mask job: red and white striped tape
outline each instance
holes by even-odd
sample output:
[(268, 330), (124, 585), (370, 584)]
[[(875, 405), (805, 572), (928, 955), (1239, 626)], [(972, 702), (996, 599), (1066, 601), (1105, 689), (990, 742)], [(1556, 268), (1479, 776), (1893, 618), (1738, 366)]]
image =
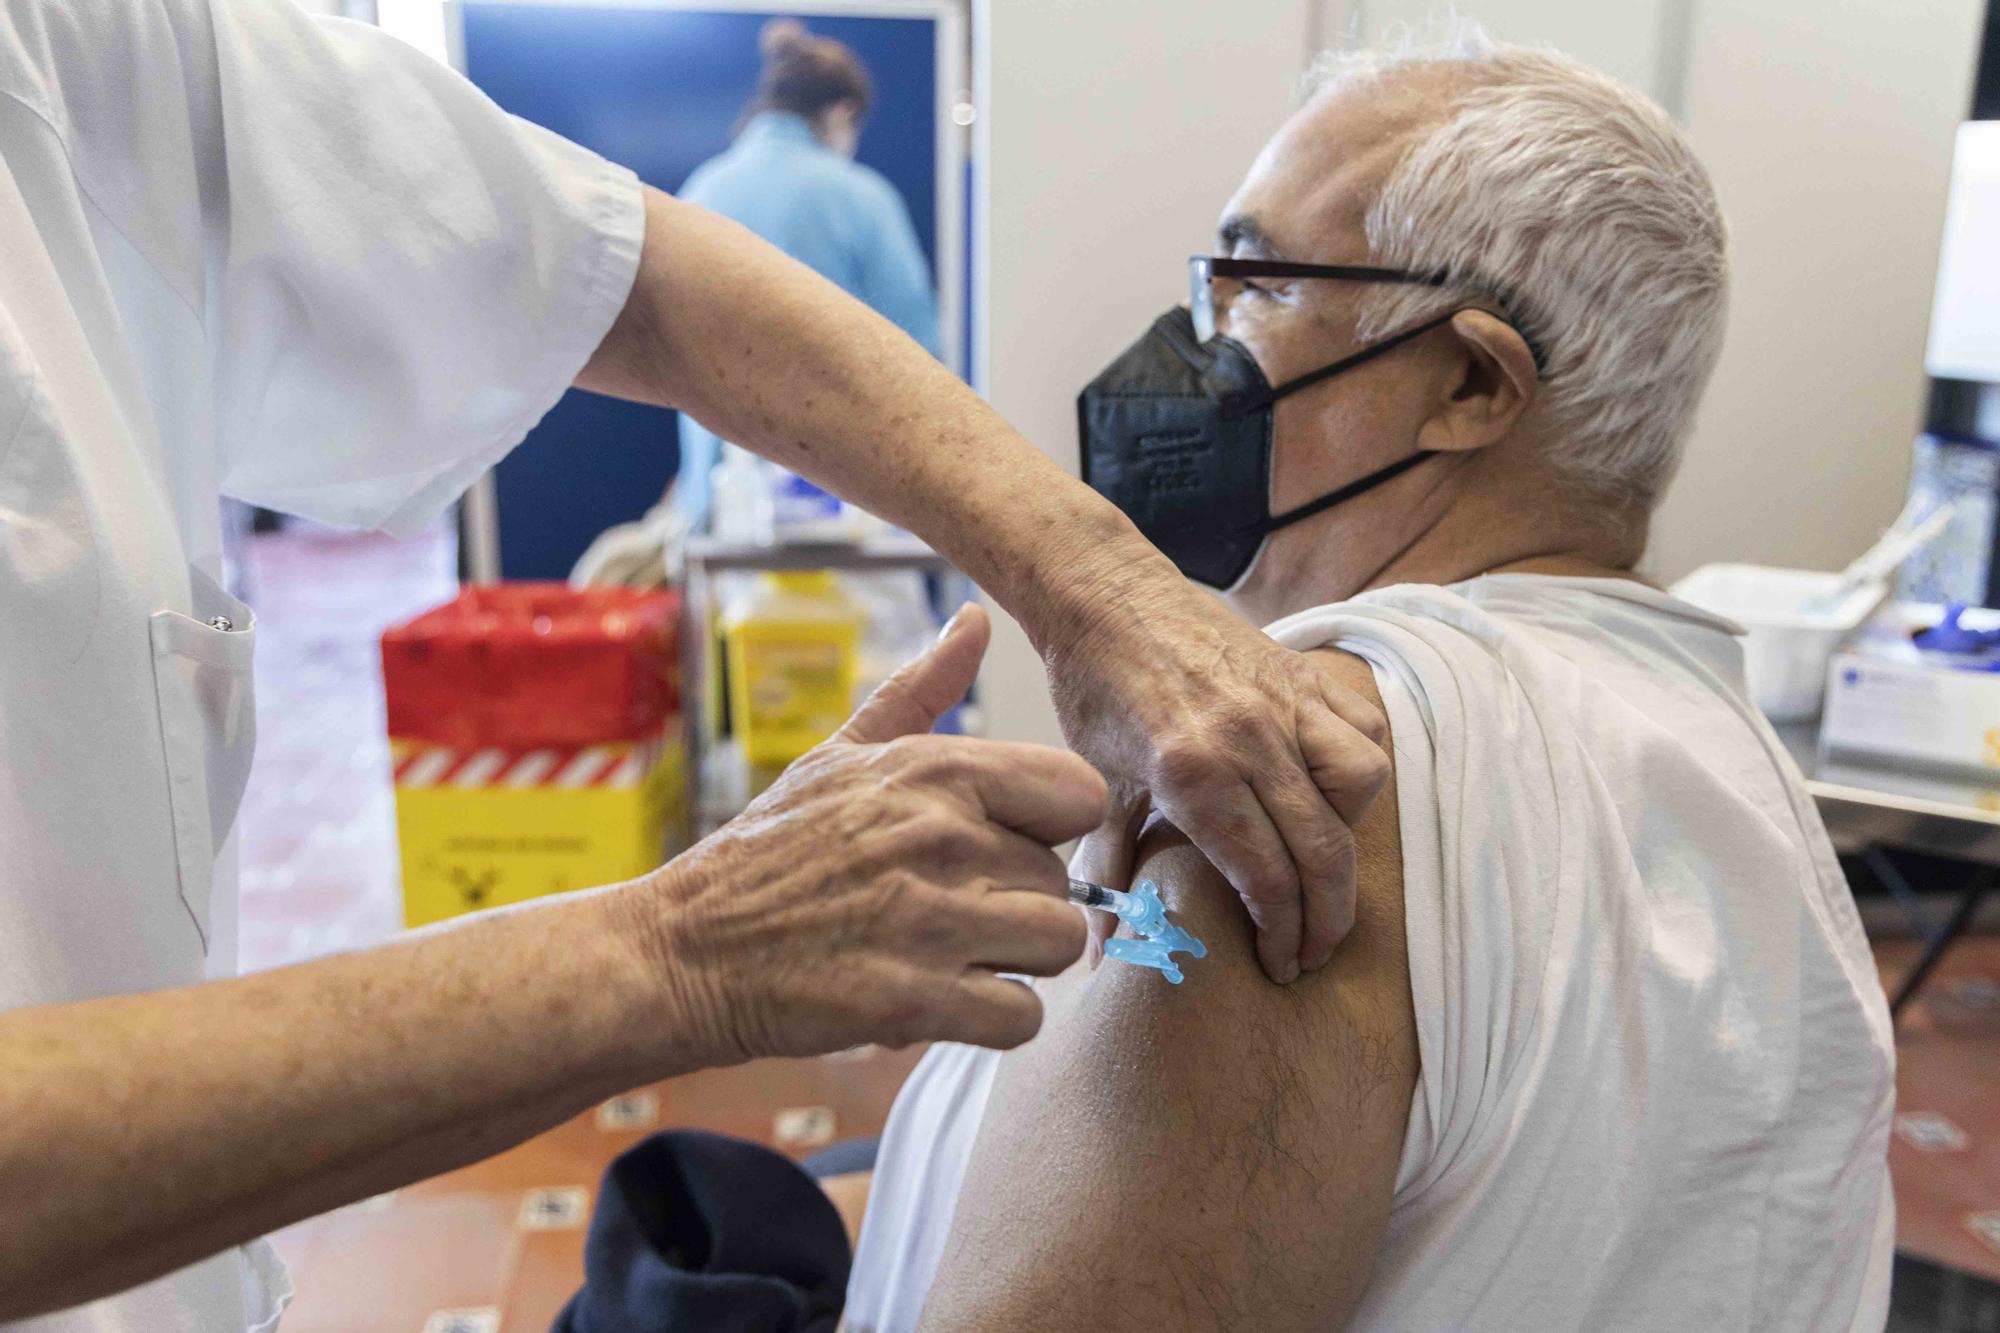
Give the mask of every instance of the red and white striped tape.
[(515, 789), (536, 788), (582, 789), (637, 785), (664, 756), (666, 728), (644, 740), (577, 747), (550, 747), (526, 749), (483, 747), (468, 750), (408, 741), (392, 741), (394, 784), (399, 788)]

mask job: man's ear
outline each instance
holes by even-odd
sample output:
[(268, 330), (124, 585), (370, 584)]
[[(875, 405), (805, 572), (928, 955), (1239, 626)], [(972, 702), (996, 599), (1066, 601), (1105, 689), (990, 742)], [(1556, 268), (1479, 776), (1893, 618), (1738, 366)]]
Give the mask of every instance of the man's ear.
[(1468, 309), (1457, 312), (1449, 327), (1455, 342), (1451, 375), (1433, 414), (1420, 429), (1417, 442), (1423, 450), (1468, 451), (1496, 443), (1510, 432), (1534, 400), (1540, 384), (1534, 358), (1522, 336), (1512, 325), (1483, 309)]

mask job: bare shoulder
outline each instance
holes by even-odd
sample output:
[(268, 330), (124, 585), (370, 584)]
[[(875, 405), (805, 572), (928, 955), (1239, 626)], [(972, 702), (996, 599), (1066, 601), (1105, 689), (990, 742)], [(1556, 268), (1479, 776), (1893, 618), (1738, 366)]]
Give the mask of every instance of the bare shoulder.
[[(1418, 1061), (1403, 934), (1400, 840), (1393, 782), (1355, 829), (1360, 879), (1355, 927), (1326, 968), (1285, 988), (1267, 981), (1256, 961), (1250, 924), (1233, 891), (1196, 848), (1170, 826), (1150, 831), (1139, 850), (1139, 874), (1157, 883), (1176, 919), (1208, 944), (1209, 957), (1186, 965), (1186, 982), (1173, 987), (1154, 971), (1113, 963), (1073, 971), (1052, 990), (1045, 1033), (1004, 1061), (987, 1109), (924, 1326), (944, 1328), (1322, 1328), (1338, 1324), (1359, 1300), (1385, 1228)], [(1380, 703), (1368, 665), (1344, 653), (1313, 654), (1334, 682)]]
[[(1346, 1035), (1409, 1035), (1410, 1067), (1414, 1073), (1414, 1022), (1410, 1015), (1404, 917), (1400, 811), (1393, 778), (1353, 829), (1357, 855), (1356, 923), (1325, 969), (1286, 988), (1269, 984), (1255, 965), (1252, 928), (1231, 886), (1179, 830), (1164, 824), (1149, 830), (1138, 852), (1140, 873), (1157, 884), (1174, 917), (1211, 945), (1211, 958), (1189, 968), (1190, 987), (1198, 969), (1211, 973), (1204, 1009), (1213, 1009), (1217, 1003), (1246, 1013), (1273, 1012), (1313, 1035), (1336, 1039)], [(1318, 650), (1308, 655), (1330, 680), (1381, 709), (1382, 701), (1371, 667), (1359, 657), (1339, 650)], [(1174, 1003), (1154, 987), (1133, 987), (1158, 1006)], [(1215, 1021), (1206, 1014), (1196, 1022)]]
[(1382, 702), (1372, 669), (1364, 659), (1352, 653), (1337, 648), (1322, 648), (1309, 651), (1305, 655), (1334, 683), (1363, 696), (1379, 708)]

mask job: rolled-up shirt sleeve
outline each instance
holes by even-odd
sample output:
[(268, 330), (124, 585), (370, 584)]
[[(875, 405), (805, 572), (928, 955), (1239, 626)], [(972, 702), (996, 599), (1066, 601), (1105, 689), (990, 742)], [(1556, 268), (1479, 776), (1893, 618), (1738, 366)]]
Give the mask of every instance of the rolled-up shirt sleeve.
[(622, 309), (635, 275), (645, 227), (641, 188), (631, 172), (503, 111), (461, 76), (393, 37), (360, 23), (309, 17), (286, 0), (211, 0), (213, 125), (198, 139), (203, 221), (203, 319), (214, 369), (218, 484), (225, 495), (332, 522), (400, 530), (419, 525), (513, 447), (570, 385)]

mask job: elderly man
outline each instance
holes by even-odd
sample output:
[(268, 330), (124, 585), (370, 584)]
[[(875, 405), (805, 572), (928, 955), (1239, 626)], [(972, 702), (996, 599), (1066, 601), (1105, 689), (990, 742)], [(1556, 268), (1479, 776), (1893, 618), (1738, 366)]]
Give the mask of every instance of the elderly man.
[[(1193, 313), (1175, 312), (1084, 395), (1086, 469), (1166, 550), (1335, 681), (1380, 700), (1393, 730), (1394, 793), (1358, 826), (1358, 922), (1326, 972), (1289, 991), (1263, 980), (1222, 878), (1176, 831), (1156, 822), (1131, 851), (1086, 845), (1081, 874), (1149, 877), (1210, 952), (1179, 986), (1117, 962), (1073, 969), (1046, 989), (1045, 1035), (1009, 1057), (952, 1046), (932, 1051), (898, 1101), (878, 1166), (848, 1304), (856, 1329), (1039, 1329), (1877, 1329), (1885, 1315), (1893, 1226), (1884, 1159), (1894, 1063), (1888, 1018), (1854, 908), (1798, 774), (1746, 697), (1734, 627), (1665, 596), (1631, 574), (1718, 350), (1725, 296), (1724, 231), (1706, 175), (1671, 122), (1645, 99), (1560, 56), (1493, 45), (1467, 30), (1442, 49), (1337, 57), (1320, 92), (1272, 140), (1225, 211), (1218, 261), (1200, 268)], [(1204, 451), (1250, 424), (1231, 457)]]

